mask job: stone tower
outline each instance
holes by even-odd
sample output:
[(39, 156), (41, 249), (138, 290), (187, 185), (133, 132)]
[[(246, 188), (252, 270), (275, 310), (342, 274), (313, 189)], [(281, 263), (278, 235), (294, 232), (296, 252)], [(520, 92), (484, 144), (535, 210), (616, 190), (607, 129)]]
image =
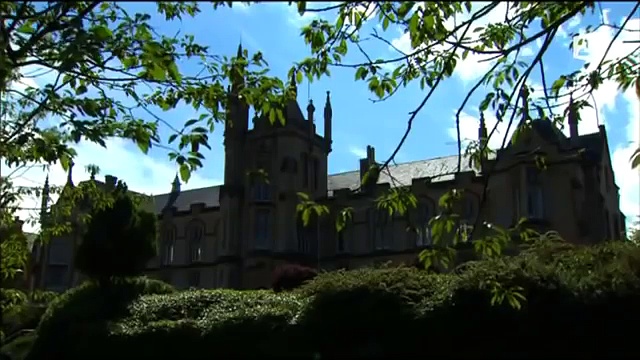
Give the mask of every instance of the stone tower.
[[(225, 122), (224, 139), (225, 162), (224, 167), (224, 183), (220, 189), (219, 197), (222, 225), (222, 232), (216, 247), (220, 256), (231, 256), (238, 255), (242, 250), (240, 239), (247, 235), (243, 233), (243, 208), (245, 193), (245, 159), (243, 154), (245, 147), (248, 126), (249, 108), (241, 95), (244, 88), (244, 63), (237, 61), (232, 70), (231, 83), (228, 89), (227, 117)], [(238, 60), (244, 57), (242, 46), (239, 45), (237, 53)], [(235, 286), (241, 279), (231, 277), (231, 286)], [(238, 274), (240, 269), (231, 269), (231, 274)]]
[[(331, 131), (332, 111), (328, 92), (324, 112), (325, 137), (318, 135), (316, 131), (315, 107), (311, 99), (306, 110), (306, 117), (295, 99), (289, 100), (284, 109), (285, 123), (270, 123), (268, 117), (253, 117), (253, 129), (248, 130), (248, 106), (237, 96), (243, 85), (242, 79), (236, 79), (230, 90), (229, 122), (225, 129), (225, 182), (220, 195), (220, 205), (224, 220), (224, 237), (228, 239), (229, 251), (243, 259), (237, 274), (248, 274), (256, 263), (267, 264), (275, 255), (300, 254), (314, 257), (317, 241), (317, 226), (312, 227), (316, 233), (305, 238), (300, 230), (295, 216), (299, 192), (304, 192), (314, 198), (322, 198), (327, 196), (327, 160), (331, 147)], [(295, 75), (289, 85), (296, 92)], [(270, 277), (270, 271), (260, 271)], [(242, 56), (240, 48), (238, 56)]]

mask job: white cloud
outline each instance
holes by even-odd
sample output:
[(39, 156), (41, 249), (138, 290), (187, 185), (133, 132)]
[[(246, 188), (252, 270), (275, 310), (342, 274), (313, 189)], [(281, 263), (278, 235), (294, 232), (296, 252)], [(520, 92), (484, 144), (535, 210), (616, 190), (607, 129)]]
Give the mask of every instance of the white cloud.
[[(629, 160), (632, 153), (640, 144), (640, 130), (639, 126), (640, 112), (640, 101), (636, 96), (632, 87), (622, 95), (615, 81), (609, 80), (604, 83), (593, 93), (597, 107), (601, 123), (606, 119), (603, 109), (615, 114), (620, 114), (616, 109), (627, 109), (628, 119), (615, 118), (607, 119), (606, 123), (617, 128), (625, 128), (625, 138), (616, 146), (610, 142), (611, 151), (613, 151), (612, 160), (616, 182), (620, 189), (620, 207), (627, 217), (630, 226), (640, 214), (640, 171), (631, 169)], [(616, 30), (609, 27), (600, 27), (597, 31), (585, 35), (583, 31), (581, 36), (587, 42), (577, 58), (590, 65), (583, 71), (587, 73), (594, 71), (604, 56), (607, 46), (613, 38)], [(640, 18), (633, 18), (627, 23), (626, 28), (631, 31), (623, 31), (610, 48), (605, 60), (613, 60), (631, 53), (638, 45), (627, 42), (631, 40), (637, 40), (637, 35), (640, 30)], [(593, 125), (595, 119), (586, 117), (583, 111), (581, 122), (587, 121)], [(610, 10), (603, 10), (604, 22), (608, 23), (607, 14)], [(590, 111), (592, 118), (596, 112)], [(625, 105), (616, 107), (616, 103)]]
[(367, 153), (365, 149), (355, 146), (350, 146), (349, 148), (349, 152), (353, 155), (358, 157), (359, 159), (368, 157), (367, 156)]
[(243, 2), (233, 2), (232, 4), (232, 8), (233, 10), (237, 10), (241, 12), (248, 12), (251, 6)]
[[(125, 181), (130, 189), (147, 194), (156, 194), (169, 192), (176, 173), (176, 166), (167, 160), (158, 160), (142, 153), (133, 143), (120, 139), (106, 139), (106, 149), (94, 143), (82, 142), (73, 146), (78, 155), (74, 160), (73, 182), (77, 184), (81, 181), (89, 179), (89, 175), (85, 170), (85, 165), (97, 165), (100, 169), (100, 180), (105, 175), (113, 175)], [(42, 187), (48, 173), (50, 185), (61, 186), (66, 182), (67, 175), (59, 164), (52, 165), (46, 173), (42, 166), (28, 166), (23, 169), (8, 167), (2, 162), (0, 166), (0, 173), (6, 176), (12, 174), (10, 178), (14, 186), (33, 187)], [(36, 67), (24, 67), (22, 79), (12, 84), (12, 88), (19, 91), (23, 91), (28, 87), (37, 88), (53, 82), (56, 74), (47, 73)], [(38, 213), (36, 209), (40, 207), (41, 199), (34, 195), (24, 197), (18, 206), (22, 209), (15, 214), (23, 220), (34, 220)], [(191, 176), (188, 183), (183, 185), (181, 189), (190, 189), (213, 185), (221, 183), (221, 179), (204, 176), (196, 173)], [(39, 225), (27, 223), (24, 227), (24, 231), (37, 231)]]
[[(479, 114), (475, 116), (463, 111), (460, 115), (460, 137), (463, 144), (462, 148), (463, 154), (466, 147), (470, 141), (478, 140), (479, 132)], [(508, 126), (507, 122), (500, 122), (499, 124), (494, 114), (489, 113), (485, 113), (485, 124), (487, 129), (487, 133), (490, 134), (494, 126), (496, 129), (489, 139), (489, 149), (499, 149), (502, 145), (503, 140), (507, 131)], [(447, 130), (449, 135), (454, 141), (457, 141), (457, 130), (455, 126)], [(509, 129), (505, 144), (507, 144), (515, 129), (516, 121), (515, 121)]]
[[(458, 76), (463, 82), (468, 82), (482, 77), (493, 65), (495, 61), (488, 61), (495, 55), (477, 54), (470, 53), (466, 59), (458, 61), (454, 74)], [(509, 2), (501, 2), (491, 11), (486, 15), (475, 21), (466, 35), (470, 42), (478, 39), (480, 33), (472, 33), (473, 29), (480, 27), (485, 27), (490, 24), (504, 23), (506, 13), (511, 17), (515, 14), (513, 9), (508, 9)], [(486, 6), (488, 2), (473, 2), (471, 12), (458, 15), (455, 19), (449, 18), (444, 24), (447, 29), (453, 29), (456, 25), (468, 20), (475, 13), (480, 9)], [(410, 34), (408, 32), (403, 34), (398, 38), (392, 40), (391, 44), (398, 49), (406, 53), (410, 53), (414, 51), (411, 46)], [(455, 41), (454, 38), (461, 38), (463, 33), (463, 28), (451, 36), (449, 40)], [(447, 45), (442, 47), (438, 46), (436, 51), (444, 51), (450, 47)], [(463, 50), (458, 50), (461, 55)]]
[[(625, 129), (624, 140), (615, 146), (609, 138), (612, 155), (612, 164), (615, 174), (615, 180), (620, 189), (620, 207), (627, 217), (627, 227), (640, 217), (640, 170), (631, 170), (629, 158), (640, 143), (640, 101), (632, 88), (623, 94), (618, 89), (618, 85), (612, 80), (605, 82), (586, 99), (593, 108), (586, 108), (581, 111), (581, 121), (579, 125), (579, 134), (585, 134), (597, 132), (599, 123)], [(606, 48), (614, 35), (614, 29), (607, 27), (602, 27), (587, 36), (582, 32), (587, 44), (579, 54), (578, 59), (590, 64), (584, 71), (588, 73), (596, 68), (605, 54)], [(628, 54), (634, 50), (637, 45), (625, 42), (631, 40), (637, 40), (637, 34), (640, 29), (640, 19), (634, 18), (627, 23), (627, 29), (632, 30), (622, 32), (607, 54), (606, 60), (619, 58)], [(460, 116), (460, 131), (462, 140), (477, 139), (479, 122), (477, 117), (464, 112)], [(507, 123), (499, 123), (496, 130), (499, 135), (490, 139), (489, 146), (494, 149), (499, 147), (506, 130)], [(622, 119), (618, 117), (606, 119), (606, 113), (619, 114), (622, 109), (626, 110), (628, 118)], [(485, 113), (485, 119), (489, 132), (496, 122), (495, 117)], [(534, 85), (531, 97), (539, 97), (543, 95), (540, 85)], [(456, 127), (447, 130), (452, 139), (456, 139)], [(568, 28), (576, 27), (580, 20), (571, 20)], [(563, 132), (568, 135), (568, 126), (564, 126)], [(552, 105), (558, 103), (551, 101)], [(607, 9), (604, 13), (606, 18)]]

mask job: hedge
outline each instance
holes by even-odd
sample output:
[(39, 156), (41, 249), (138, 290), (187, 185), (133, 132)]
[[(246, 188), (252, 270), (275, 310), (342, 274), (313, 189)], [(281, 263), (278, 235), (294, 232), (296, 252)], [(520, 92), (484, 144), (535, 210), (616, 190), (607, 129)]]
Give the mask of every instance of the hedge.
[[(29, 359), (48, 359), (46, 351), (58, 350), (56, 358), (79, 359), (100, 354), (100, 358), (121, 357), (140, 359), (179, 358), (189, 359), (278, 357), (315, 358), (363, 358), (418, 355), (444, 357), (514, 358), (596, 356), (637, 356), (635, 324), (640, 320), (640, 249), (630, 244), (613, 243), (594, 247), (575, 247), (564, 245), (543, 245), (513, 257), (467, 263), (451, 274), (432, 275), (414, 268), (365, 269), (325, 273), (293, 292), (276, 293), (269, 291), (197, 290), (157, 295), (145, 295), (135, 299), (117, 315), (100, 313), (96, 307), (81, 307), (88, 299), (71, 299), (65, 304), (50, 308), (48, 314), (59, 321), (43, 321), (38, 332), (39, 351), (34, 347)], [(505, 302), (490, 304), (495, 295), (520, 286), (526, 299), (519, 310)], [(73, 335), (73, 341), (51, 342), (63, 326), (65, 334)]]
[(98, 342), (109, 333), (109, 320), (117, 319), (128, 314), (127, 308), (130, 303), (142, 295), (149, 294), (168, 294), (176, 291), (173, 287), (161, 281), (139, 277), (133, 278), (115, 279), (111, 287), (103, 288), (92, 282), (86, 282), (81, 285), (66, 292), (53, 300), (44, 314), (36, 330), (37, 334), (32, 349), (26, 359), (68, 359), (69, 350), (77, 354), (78, 349), (89, 351), (94, 341)]

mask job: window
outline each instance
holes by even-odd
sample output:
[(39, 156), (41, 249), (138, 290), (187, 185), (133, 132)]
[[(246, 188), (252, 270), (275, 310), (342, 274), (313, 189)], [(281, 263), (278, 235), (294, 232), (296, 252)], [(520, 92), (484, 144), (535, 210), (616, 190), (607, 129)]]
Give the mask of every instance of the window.
[(225, 286), (225, 276), (226, 276), (224, 267), (217, 269), (217, 287), (219, 287), (221, 288)]
[(48, 249), (48, 264), (53, 265), (67, 265), (70, 263), (71, 249), (71, 243), (64, 238), (60, 238), (58, 239), (53, 239), (49, 242)]
[(416, 209), (415, 223), (416, 229), (416, 247), (421, 247), (433, 244), (432, 243), (432, 235), (430, 227), (429, 222), (432, 216), (432, 211), (430, 205), (426, 203), (421, 203)]
[(309, 185), (309, 158), (307, 154), (303, 152), (302, 156), (302, 160), (303, 182), (303, 187), (308, 187)]
[(270, 240), (269, 211), (267, 210), (259, 210), (256, 212), (255, 227), (255, 245), (254, 243), (256, 249), (269, 249)]
[(472, 240), (471, 238), (473, 230), (473, 226), (469, 224), (465, 221), (464, 220), (460, 222), (460, 223), (457, 230), (458, 240), (459, 241), (463, 242), (467, 242)]
[(461, 215), (463, 219), (470, 221), (470, 222), (474, 220), (475, 212), (475, 206), (474, 199), (470, 196), (472, 195), (466, 195), (463, 201), (463, 206)]
[(391, 249), (392, 241), (392, 235), (387, 231), (392, 225), (392, 218), (385, 209), (370, 209), (369, 214), (370, 229), (373, 229), (373, 240), (374, 250), (386, 250)]
[(521, 216), (521, 193), (518, 185), (517, 184), (513, 186), (513, 190), (514, 208), (514, 223), (519, 221)]
[(617, 240), (621, 238), (622, 232), (620, 228), (619, 216), (614, 216), (614, 239)]
[(298, 217), (297, 224), (296, 223), (297, 231), (297, 235), (298, 251), (307, 254), (312, 252), (311, 242), (313, 234), (312, 231), (312, 224), (310, 223), (305, 226), (303, 221), (301, 217)]
[(200, 271), (198, 270), (194, 270), (189, 273), (188, 284), (189, 287), (199, 287), (200, 285)]
[(162, 257), (161, 261), (162, 265), (169, 265), (174, 262), (175, 250), (175, 238), (176, 232), (175, 228), (171, 228), (166, 230), (164, 235), (163, 244)]
[(542, 219), (544, 216), (543, 190), (538, 169), (530, 167), (532, 168), (527, 168), (526, 178), (527, 186), (527, 214), (529, 218), (536, 219)]
[(319, 186), (319, 162), (317, 158), (313, 158), (313, 185), (315, 190), (317, 190)]
[(49, 289), (56, 290), (63, 290), (66, 288), (67, 284), (68, 267), (65, 265), (51, 265), (46, 268), (45, 282), (45, 286)]
[(271, 198), (270, 193), (270, 189), (269, 184), (268, 184), (263, 180), (257, 180), (253, 187), (254, 199), (256, 201), (269, 201)]
[(194, 223), (189, 226), (188, 234), (189, 248), (189, 262), (197, 262), (202, 261), (202, 241), (204, 234), (205, 228), (203, 224), (199, 223)]

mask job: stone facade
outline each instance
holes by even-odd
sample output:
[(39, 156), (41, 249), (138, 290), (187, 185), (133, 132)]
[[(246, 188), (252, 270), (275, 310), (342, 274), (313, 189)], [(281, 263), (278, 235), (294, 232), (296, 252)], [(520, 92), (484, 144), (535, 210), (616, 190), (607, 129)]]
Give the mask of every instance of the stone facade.
[[(367, 158), (361, 160), (359, 170), (328, 176), (328, 156), (331, 151), (332, 108), (328, 91), (323, 113), (324, 136), (316, 134), (314, 104), (310, 102), (305, 116), (295, 101), (286, 107), (286, 124), (269, 126), (266, 119), (253, 119), (253, 129), (249, 129), (249, 108), (236, 97), (230, 99), (230, 119), (225, 128), (225, 172), (223, 185), (182, 191), (176, 178), (170, 193), (154, 196), (150, 209), (158, 214), (160, 219), (159, 256), (149, 263), (148, 273), (180, 287), (266, 288), (270, 286), (273, 269), (284, 262), (294, 262), (324, 269), (355, 268), (387, 261), (413, 263), (420, 250), (430, 245), (430, 234), (426, 226), (418, 226), (418, 231), (407, 231), (408, 223), (423, 225), (436, 214), (439, 197), (452, 188), (465, 190), (459, 211), (467, 227), (481, 219), (507, 228), (524, 216), (540, 231), (555, 229), (567, 241), (582, 244), (590, 244), (609, 239), (619, 239), (624, 232), (625, 219), (619, 208), (618, 188), (615, 183), (605, 129), (602, 125), (595, 134), (578, 135), (576, 116), (569, 112), (570, 137), (565, 136), (549, 121), (532, 121), (517, 143), (509, 146), (481, 162), (480, 170), (472, 169), (467, 158), (460, 159), (461, 171), (458, 171), (458, 155), (399, 164), (380, 174), (377, 185), (364, 189), (360, 188), (362, 177), (369, 165), (376, 162), (374, 147), (368, 147)], [(82, 280), (73, 270), (71, 255), (79, 237), (76, 233), (49, 243), (37, 283), (42, 287), (58, 289), (71, 286)], [(334, 214), (303, 228), (296, 211), (299, 191), (334, 209), (350, 206), (354, 208), (353, 220), (341, 234), (336, 233)], [(409, 187), (419, 200), (419, 206), (406, 217), (383, 218), (372, 206), (374, 197), (391, 187)], [(268, 174), (268, 181), (246, 174), (260, 168)], [(541, 172), (535, 162), (543, 155), (547, 169)], [(486, 129), (481, 121), (479, 137), (486, 137)], [(107, 177), (106, 182), (115, 182), (115, 178)]]

